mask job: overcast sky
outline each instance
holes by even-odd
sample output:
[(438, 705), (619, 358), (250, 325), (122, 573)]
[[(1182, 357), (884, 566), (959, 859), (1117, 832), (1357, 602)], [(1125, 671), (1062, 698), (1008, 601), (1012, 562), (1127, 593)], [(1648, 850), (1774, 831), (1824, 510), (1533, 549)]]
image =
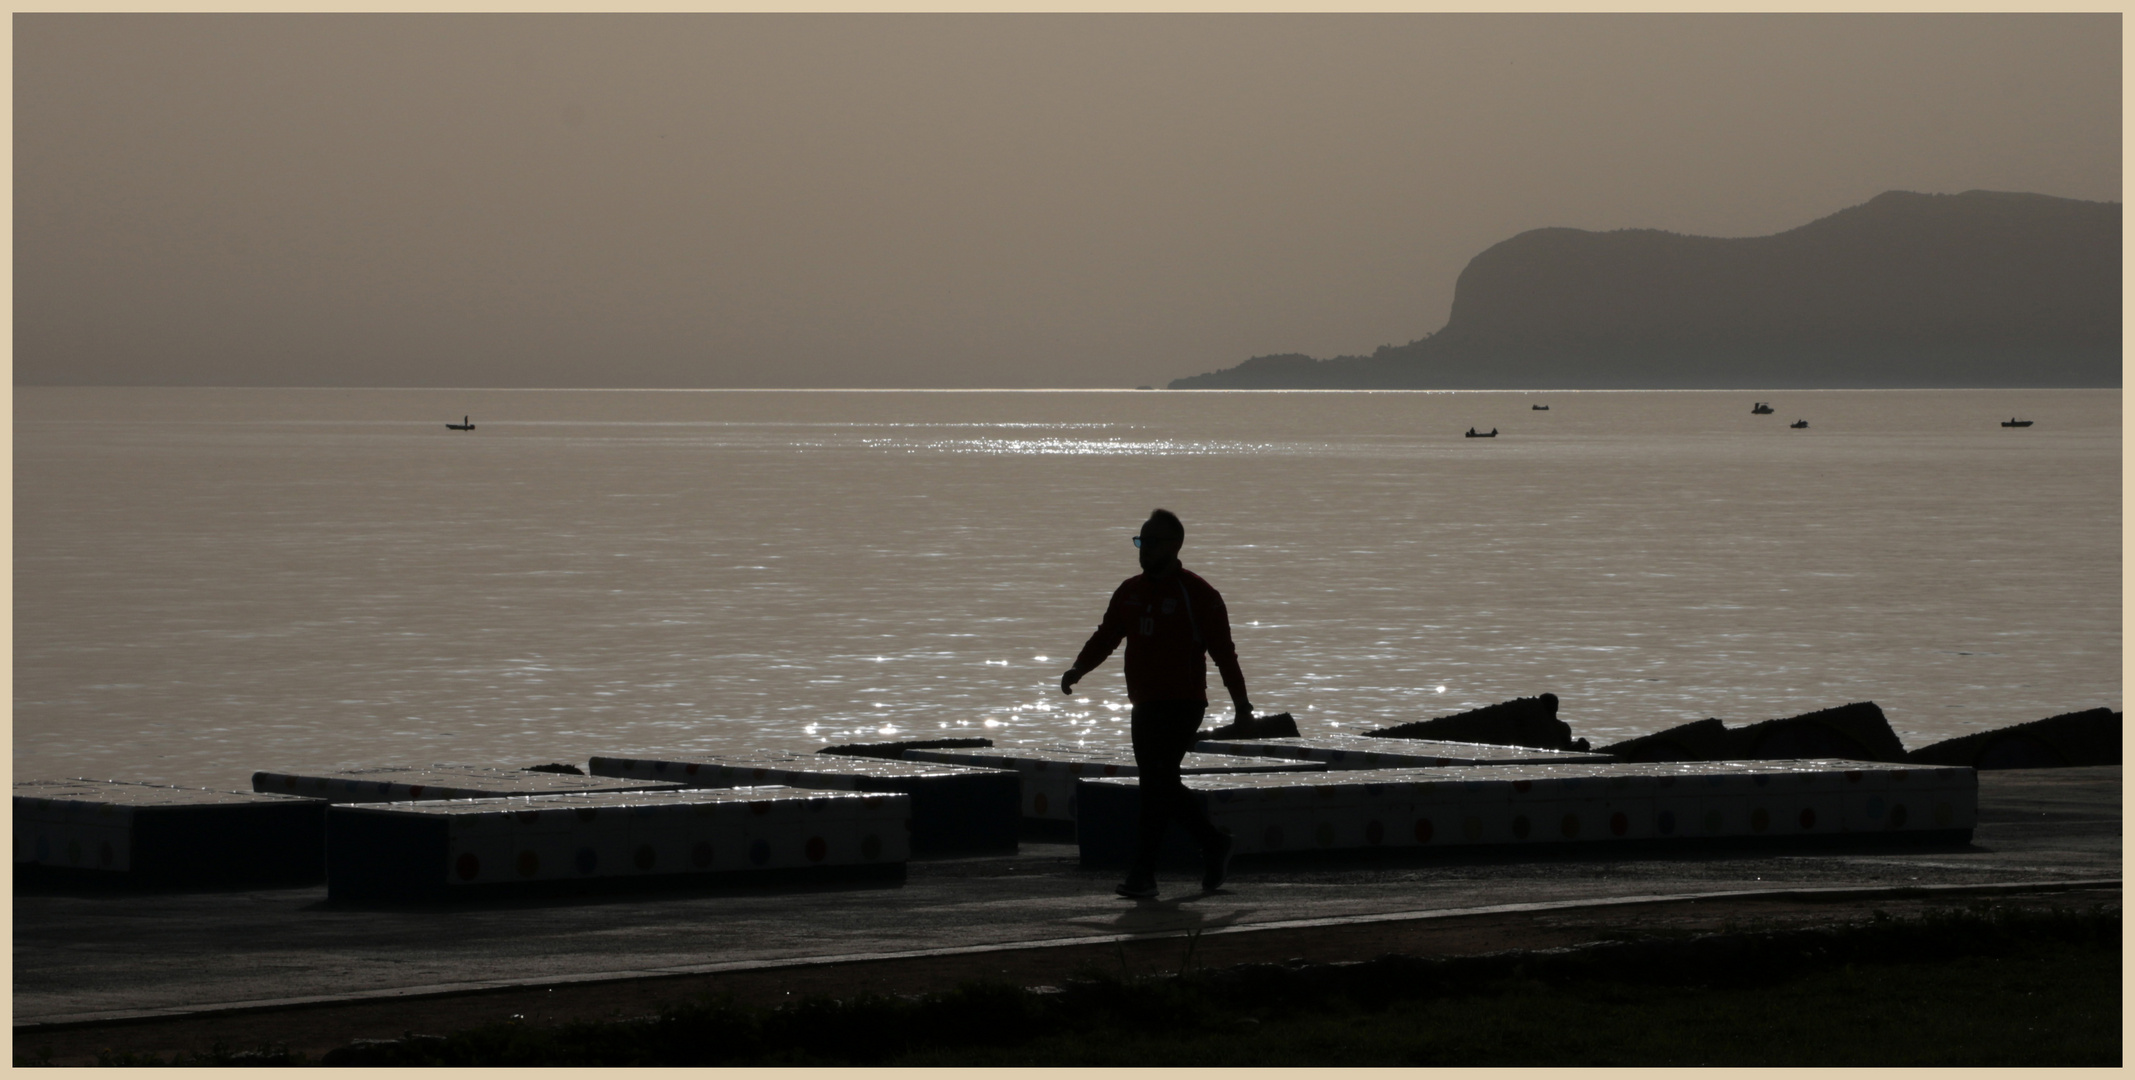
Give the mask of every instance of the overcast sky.
[(1467, 259), (1531, 227), (1654, 228), (1718, 236), (1768, 235), (1893, 190), (2018, 190), (2099, 201), (2121, 198), (2119, 16), (1287, 16), (546, 16), (15, 15), (15, 366), (17, 383), (542, 386), (1129, 386), (1203, 372), (1266, 353), (1357, 354), (1436, 331)]

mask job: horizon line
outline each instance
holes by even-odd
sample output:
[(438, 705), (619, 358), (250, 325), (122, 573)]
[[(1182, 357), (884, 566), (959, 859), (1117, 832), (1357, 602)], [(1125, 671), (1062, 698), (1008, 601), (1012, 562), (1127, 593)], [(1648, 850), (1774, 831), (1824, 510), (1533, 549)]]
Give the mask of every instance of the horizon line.
[(1552, 394), (1557, 393), (1777, 393), (2073, 390), (2122, 390), (2123, 386), (1941, 386), (1825, 387), (1467, 388), (1212, 387), (1208, 388), (1131, 387), (578, 387), (265, 384), (15, 384), (10, 390), (73, 389), (144, 390), (345, 390), (422, 392), (697, 393), (1144, 393), (1159, 392), (1204, 394), (1223, 393), (1416, 393), (1423, 394), (1478, 393)]

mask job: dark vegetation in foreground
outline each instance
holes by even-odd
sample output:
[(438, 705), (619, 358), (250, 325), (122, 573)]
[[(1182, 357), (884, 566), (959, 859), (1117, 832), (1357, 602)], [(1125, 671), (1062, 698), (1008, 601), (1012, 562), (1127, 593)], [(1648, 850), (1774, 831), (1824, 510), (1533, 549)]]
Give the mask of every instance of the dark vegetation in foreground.
[[(769, 1009), (710, 999), (673, 1006), (656, 1018), (554, 1024), (500, 1023), (454, 1033), (352, 1044), (325, 1054), (323, 1065), (582, 1066), (647, 1065), (1348, 1065), (2117, 1066), (2121, 1060), (2120, 913), (2116, 907), (2077, 912), (1980, 907), (1829, 929), (1750, 931), (1600, 943), (1573, 949), (1433, 959), (1389, 956), (1364, 963), (1191, 969), (1190, 941), (1180, 974), (1082, 970), (1056, 989), (976, 983), (921, 997), (816, 998)], [(274, 1047), (235, 1052), (221, 1047), (172, 1059), (106, 1054), (100, 1065), (290, 1065), (314, 1063)], [(39, 1064), (38, 1053), (18, 1048), (16, 1064)]]

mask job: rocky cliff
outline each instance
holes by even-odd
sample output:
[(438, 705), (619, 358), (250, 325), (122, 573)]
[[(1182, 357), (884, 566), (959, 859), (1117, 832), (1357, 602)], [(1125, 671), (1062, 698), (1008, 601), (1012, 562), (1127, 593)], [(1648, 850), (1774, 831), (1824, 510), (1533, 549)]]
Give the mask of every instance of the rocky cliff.
[(1231, 369), (1174, 381), (1172, 388), (1734, 388), (2120, 385), (2120, 205), (2027, 194), (1974, 191), (1952, 196), (1892, 192), (1795, 229), (1765, 237), (1722, 239), (1639, 229), (1603, 233), (1552, 227), (1521, 233), (1478, 254), (1460, 274), (1448, 324), (1425, 339), (1362, 356), (1320, 361), (1297, 355), (1257, 357)]

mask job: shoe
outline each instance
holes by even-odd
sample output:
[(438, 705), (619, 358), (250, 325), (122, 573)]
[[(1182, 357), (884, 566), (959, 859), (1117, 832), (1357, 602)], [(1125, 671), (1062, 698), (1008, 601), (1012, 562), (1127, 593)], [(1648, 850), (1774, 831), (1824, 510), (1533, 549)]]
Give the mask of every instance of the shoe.
[(1226, 879), (1228, 867), (1234, 846), (1232, 837), (1227, 834), (1219, 834), (1218, 841), (1205, 852), (1205, 865), (1202, 886), (1204, 892), (1213, 892), (1219, 889)]
[(1122, 897), (1137, 899), (1154, 899), (1158, 894), (1158, 888), (1153, 880), (1145, 882), (1130, 880), (1115, 887), (1115, 892)]

